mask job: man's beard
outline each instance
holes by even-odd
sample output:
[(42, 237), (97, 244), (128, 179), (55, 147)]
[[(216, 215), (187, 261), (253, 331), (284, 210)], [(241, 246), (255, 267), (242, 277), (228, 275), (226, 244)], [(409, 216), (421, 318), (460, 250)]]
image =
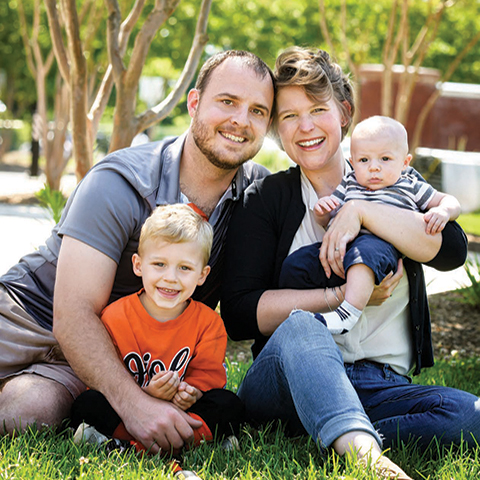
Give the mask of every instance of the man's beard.
[[(211, 164), (220, 169), (227, 170), (232, 170), (236, 169), (256, 155), (260, 149), (261, 145), (256, 146), (252, 145), (241, 153), (236, 155), (218, 152), (215, 151), (215, 145), (212, 147), (208, 145), (209, 130), (198, 118), (194, 118), (191, 125), (191, 131), (193, 140), (198, 148)], [(229, 160), (224, 159), (227, 155), (231, 159)]]

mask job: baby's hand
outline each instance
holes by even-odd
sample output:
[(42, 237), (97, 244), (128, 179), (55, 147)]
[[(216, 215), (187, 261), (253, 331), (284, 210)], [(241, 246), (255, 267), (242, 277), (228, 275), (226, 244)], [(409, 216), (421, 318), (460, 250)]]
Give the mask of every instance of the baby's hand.
[(185, 382), (181, 382), (176, 393), (173, 398), (172, 403), (181, 409), (185, 411), (189, 408), (203, 395), (201, 391)]
[(339, 205), (338, 200), (333, 197), (327, 196), (319, 199), (316, 204), (313, 210), (316, 222), (322, 226), (326, 227), (331, 217), (330, 213), (336, 209)]
[(450, 219), (450, 217), (447, 211), (441, 207), (432, 207), (424, 216), (424, 220), (426, 223), (426, 233), (430, 235), (434, 235), (441, 232), (445, 227), (445, 226)]
[(162, 400), (171, 401), (177, 392), (180, 384), (178, 372), (174, 371), (161, 371), (152, 378), (147, 386), (143, 388), (149, 395)]
[(334, 197), (330, 196), (326, 196), (320, 198), (317, 202), (314, 208), (314, 212), (318, 215), (322, 216), (335, 210), (339, 205), (339, 201)]

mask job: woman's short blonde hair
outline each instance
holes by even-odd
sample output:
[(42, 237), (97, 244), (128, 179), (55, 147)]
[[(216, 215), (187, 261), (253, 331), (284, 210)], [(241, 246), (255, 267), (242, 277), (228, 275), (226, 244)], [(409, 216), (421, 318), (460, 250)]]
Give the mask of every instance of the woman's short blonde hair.
[[(342, 127), (342, 140), (348, 131), (351, 125), (355, 109), (354, 90), (348, 75), (344, 73), (341, 67), (331, 59), (328, 53), (320, 49), (316, 50), (295, 46), (287, 49), (277, 57), (274, 72), (277, 91), (280, 91), (283, 87), (294, 86), (302, 87), (309, 98), (313, 100), (325, 100), (334, 99), (340, 110), (344, 123)], [(274, 129), (275, 131), (277, 118), (275, 112), (274, 121)]]
[(144, 245), (147, 240), (156, 240), (160, 239), (172, 243), (194, 242), (198, 244), (201, 249), (203, 254), (204, 266), (207, 264), (210, 256), (213, 240), (213, 228), (202, 216), (197, 213), (187, 204), (172, 204), (157, 207), (147, 219), (142, 227), (138, 247), (138, 253), (141, 257)]

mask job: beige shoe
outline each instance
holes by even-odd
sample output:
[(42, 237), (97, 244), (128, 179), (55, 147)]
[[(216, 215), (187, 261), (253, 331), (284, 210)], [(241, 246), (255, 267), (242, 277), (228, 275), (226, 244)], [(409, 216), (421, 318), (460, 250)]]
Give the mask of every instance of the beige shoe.
[(375, 462), (371, 461), (364, 456), (360, 461), (364, 466), (368, 466), (372, 469), (375, 469), (377, 474), (379, 478), (386, 480), (413, 480), (412, 477), (408, 476), (401, 468), (388, 458), (382, 455)]

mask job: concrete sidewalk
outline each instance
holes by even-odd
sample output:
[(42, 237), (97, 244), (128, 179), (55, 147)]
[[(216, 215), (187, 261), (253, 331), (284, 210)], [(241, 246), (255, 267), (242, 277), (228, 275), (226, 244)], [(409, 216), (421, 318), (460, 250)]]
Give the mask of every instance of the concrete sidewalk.
[[(0, 264), (0, 275), (19, 260), (21, 256), (30, 253), (44, 243), (54, 225), (47, 212), (39, 206), (25, 205), (14, 205), (0, 204)], [(470, 283), (463, 267), (450, 272), (438, 272), (428, 267), (424, 267), (427, 284), (427, 293), (433, 294), (460, 288)], [(0, 172), (0, 195), (4, 196), (19, 193), (32, 193), (39, 190), (43, 187), (44, 181), (41, 177), (33, 179), (24, 173), (12, 172)], [(62, 181), (62, 190), (66, 193), (71, 192), (75, 185), (75, 177), (67, 174)], [(479, 258), (478, 253), (469, 253), (471, 258), (475, 255)]]

